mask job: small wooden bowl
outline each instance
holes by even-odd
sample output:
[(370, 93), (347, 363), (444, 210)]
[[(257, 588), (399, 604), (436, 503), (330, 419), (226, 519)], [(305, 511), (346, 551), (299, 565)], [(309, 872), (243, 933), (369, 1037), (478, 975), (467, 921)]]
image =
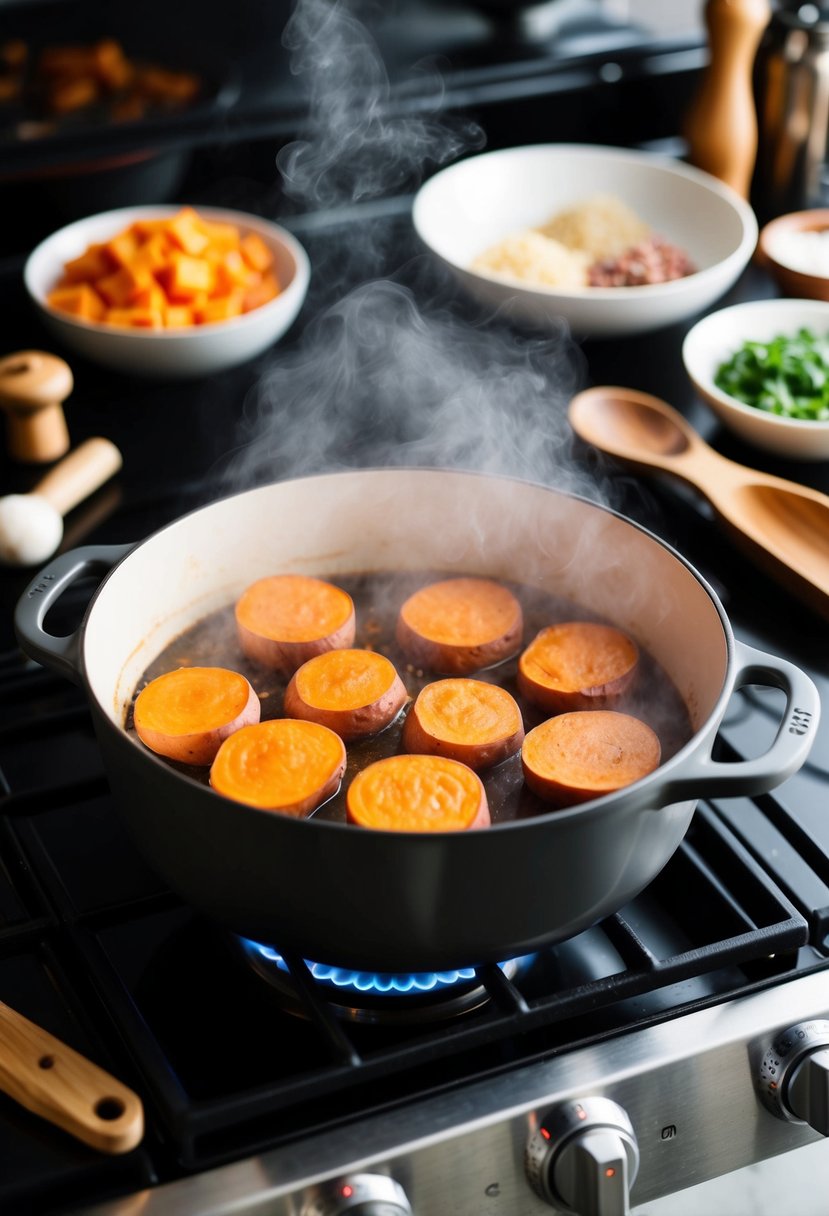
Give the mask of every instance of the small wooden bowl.
[(785, 214), (776, 218), (765, 225), (760, 232), (755, 259), (773, 278), (782, 296), (829, 301), (829, 275), (812, 274), (792, 268), (779, 259), (775, 251), (782, 237), (791, 232), (815, 232), (829, 229), (829, 209), (815, 209)]

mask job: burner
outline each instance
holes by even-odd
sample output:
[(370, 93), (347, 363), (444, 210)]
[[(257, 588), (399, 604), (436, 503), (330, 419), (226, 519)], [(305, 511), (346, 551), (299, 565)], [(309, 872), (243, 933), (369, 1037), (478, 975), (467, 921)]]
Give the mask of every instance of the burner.
[[(353, 970), (305, 961), (320, 995), (340, 1018), (356, 1022), (405, 1025), (443, 1020), (480, 1008), (492, 998), (474, 968), (422, 973), (389, 974)], [(304, 1016), (305, 1011), (300, 995), (300, 988), (284, 958), (275, 948), (240, 937), (240, 943), (251, 966), (279, 993), (289, 1012)], [(510, 980), (527, 959), (515, 959), (498, 965)]]

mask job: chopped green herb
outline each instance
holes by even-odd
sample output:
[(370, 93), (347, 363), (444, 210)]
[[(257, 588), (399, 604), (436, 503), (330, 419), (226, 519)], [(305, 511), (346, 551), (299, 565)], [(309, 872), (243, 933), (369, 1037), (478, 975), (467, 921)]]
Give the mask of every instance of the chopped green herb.
[(721, 390), (744, 404), (784, 417), (817, 421), (829, 421), (829, 335), (819, 337), (807, 328), (801, 328), (794, 337), (779, 335), (766, 342), (746, 341), (729, 361), (720, 364), (715, 376), (715, 383)]

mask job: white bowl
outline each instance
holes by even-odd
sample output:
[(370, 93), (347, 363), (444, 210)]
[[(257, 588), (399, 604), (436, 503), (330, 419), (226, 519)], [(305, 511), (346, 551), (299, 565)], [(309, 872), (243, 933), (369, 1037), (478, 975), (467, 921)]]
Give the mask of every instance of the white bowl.
[[(564, 317), (574, 332), (582, 336), (613, 337), (650, 331), (685, 319), (709, 307), (734, 283), (754, 251), (758, 230), (753, 210), (735, 192), (711, 176), (667, 157), (609, 147), (559, 144), (510, 148), (465, 159), (434, 175), (417, 191), (413, 214), (415, 229), (426, 246), (441, 259), (469, 294), (488, 305), (504, 306), (513, 319), (547, 327)], [(684, 249), (698, 268), (697, 273), (669, 283), (619, 288), (588, 287), (565, 291), (510, 282), (470, 270), (472, 259), (504, 238), (547, 221), (554, 213), (598, 194), (614, 195), (629, 205), (655, 232)]]
[(183, 378), (204, 376), (240, 364), (262, 353), (286, 332), (299, 312), (308, 290), (310, 266), (306, 251), (290, 233), (275, 224), (246, 213), (197, 205), (195, 209), (208, 220), (236, 224), (243, 233), (257, 233), (273, 252), (281, 292), (275, 299), (235, 319), (179, 329), (151, 330), (112, 326), (79, 320), (50, 307), (45, 299), (60, 278), (64, 264), (84, 252), (91, 243), (106, 241), (136, 221), (171, 216), (181, 209), (181, 205), (153, 205), (112, 210), (76, 221), (49, 236), (30, 254), (24, 269), (25, 286), (47, 327), (65, 346), (98, 363), (122, 371), (150, 377)]
[(724, 425), (749, 443), (778, 455), (806, 461), (829, 459), (829, 421), (814, 421), (786, 418), (746, 405), (720, 390), (713, 381), (719, 366), (731, 358), (745, 340), (769, 340), (780, 334), (793, 335), (803, 326), (818, 334), (829, 335), (829, 302), (807, 299), (772, 299), (743, 303), (711, 313), (696, 324), (688, 333), (683, 344), (682, 355), (686, 370), (697, 391), (707, 402)]

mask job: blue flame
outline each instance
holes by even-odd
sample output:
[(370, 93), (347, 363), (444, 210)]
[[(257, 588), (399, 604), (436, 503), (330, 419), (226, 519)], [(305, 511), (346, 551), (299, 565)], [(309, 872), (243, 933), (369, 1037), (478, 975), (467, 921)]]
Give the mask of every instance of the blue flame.
[[(476, 980), (475, 968), (466, 968), (436, 972), (400, 974), (374, 973), (347, 969), (306, 961), (306, 964), (315, 980), (342, 990), (353, 990), (360, 993), (413, 995), (450, 989), (466, 982)], [(244, 944), (248, 950), (254, 951), (287, 974), (289, 969), (283, 957), (274, 948), (243, 938)]]

